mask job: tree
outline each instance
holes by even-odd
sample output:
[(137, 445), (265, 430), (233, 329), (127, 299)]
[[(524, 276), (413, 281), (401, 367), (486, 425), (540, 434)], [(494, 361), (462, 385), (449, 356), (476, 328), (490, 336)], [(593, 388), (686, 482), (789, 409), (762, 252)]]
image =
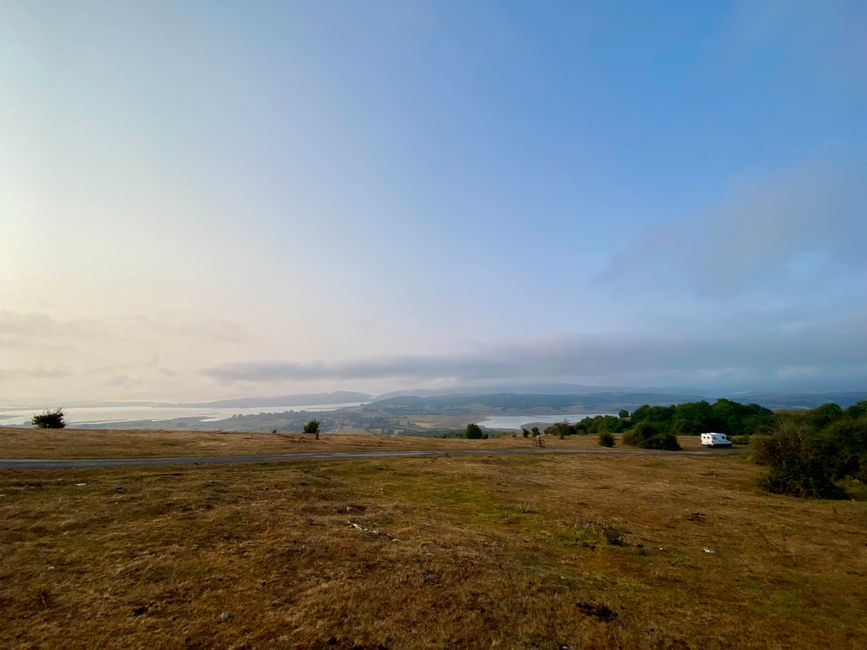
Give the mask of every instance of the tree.
[(615, 439), (612, 433), (605, 431), (600, 432), (598, 441), (600, 445), (604, 447), (613, 447), (615, 444)]
[(318, 420), (311, 420), (304, 425), (303, 432), (306, 433), (310, 433), (315, 434), (315, 439), (319, 441), (319, 436), (320, 424)]
[(660, 426), (649, 420), (644, 420), (623, 435), (622, 442), (625, 444), (635, 446), (646, 449), (656, 449), (676, 451), (681, 449), (675, 436), (662, 430)]
[(465, 437), (469, 439), (483, 439), (487, 437), (483, 432), (479, 425), (474, 423), (467, 424), (465, 431)]
[(756, 442), (754, 460), (758, 463), (768, 467), (768, 472), (759, 482), (769, 492), (801, 497), (845, 498), (845, 491), (834, 482), (838, 474), (837, 459), (828, 439), (820, 437), (809, 427), (797, 422), (782, 421), (770, 435), (760, 437)]
[(32, 416), (32, 425), (38, 428), (43, 428), (60, 429), (65, 428), (64, 415), (61, 407), (54, 410), (46, 410), (41, 414)]
[(628, 419), (629, 417), (629, 411), (625, 409), (621, 409), (618, 414), (619, 419)]

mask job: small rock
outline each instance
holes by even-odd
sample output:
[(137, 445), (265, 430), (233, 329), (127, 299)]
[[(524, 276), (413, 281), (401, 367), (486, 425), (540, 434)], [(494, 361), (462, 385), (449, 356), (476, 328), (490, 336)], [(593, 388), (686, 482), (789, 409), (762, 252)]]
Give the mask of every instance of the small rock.
[(132, 610), (132, 614), (135, 616), (140, 616), (144, 614), (148, 611), (148, 606), (144, 605), (146, 606), (140, 606), (136, 607)]
[(83, 487), (87, 485), (86, 483), (76, 483), (75, 486), (78, 487)]
[(50, 571), (51, 571), (55, 570), (55, 566), (53, 565), (48, 565), (47, 569)]
[(221, 613), (219, 618), (221, 622), (225, 622), (229, 620), (232, 616), (231, 612), (226, 611)]
[(715, 552), (714, 550), (708, 547), (704, 547), (704, 552), (710, 554), (714, 554)]

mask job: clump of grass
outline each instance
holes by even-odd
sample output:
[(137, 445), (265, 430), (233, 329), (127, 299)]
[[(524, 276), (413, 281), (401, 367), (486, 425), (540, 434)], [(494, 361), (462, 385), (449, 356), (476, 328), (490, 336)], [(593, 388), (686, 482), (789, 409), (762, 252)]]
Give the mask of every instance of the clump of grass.
[(621, 546), (625, 545), (625, 532), (622, 527), (622, 522), (617, 518), (608, 520), (604, 519), (596, 519), (576, 522), (576, 528), (578, 532), (578, 536), (586, 541), (591, 541), (616, 546)]

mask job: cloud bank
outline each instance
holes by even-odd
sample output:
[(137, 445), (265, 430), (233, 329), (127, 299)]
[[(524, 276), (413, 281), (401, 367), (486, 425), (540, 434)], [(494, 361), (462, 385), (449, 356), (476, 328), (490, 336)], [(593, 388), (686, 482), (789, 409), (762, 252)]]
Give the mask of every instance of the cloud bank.
[(867, 316), (859, 313), (858, 318), (822, 325), (823, 336), (817, 336), (816, 327), (807, 325), (785, 331), (767, 329), (742, 338), (721, 335), (700, 336), (679, 334), (635, 337), (569, 337), (523, 345), (500, 346), (466, 354), (440, 355), (398, 355), (339, 361), (298, 362), (294, 361), (245, 361), (220, 364), (201, 369), (203, 375), (223, 383), (278, 384), (282, 382), (398, 380), (409, 382), (453, 381), (457, 382), (567, 379), (592, 384), (624, 384), (667, 385), (673, 382), (707, 386), (755, 386), (776, 382), (809, 381), (834, 377), (855, 383), (867, 379)]

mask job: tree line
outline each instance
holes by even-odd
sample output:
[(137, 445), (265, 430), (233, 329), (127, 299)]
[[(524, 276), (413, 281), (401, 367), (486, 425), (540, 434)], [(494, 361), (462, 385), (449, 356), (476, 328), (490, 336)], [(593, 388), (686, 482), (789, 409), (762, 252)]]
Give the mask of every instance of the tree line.
[(769, 430), (775, 424), (775, 416), (772, 411), (757, 404), (743, 404), (727, 399), (720, 399), (712, 404), (704, 400), (666, 406), (644, 405), (630, 413), (624, 409), (617, 416), (605, 415), (585, 418), (575, 423), (559, 422), (545, 429), (545, 435), (561, 436), (598, 434), (602, 445), (611, 447), (612, 441), (610, 434), (623, 433), (622, 443), (643, 448), (674, 450), (680, 449), (676, 435), (698, 435), (703, 432), (719, 431), (732, 435), (748, 435)]
[(864, 485), (867, 481), (867, 401), (862, 401), (844, 409), (836, 404), (829, 403), (802, 413), (778, 413), (776, 423), (767, 436), (756, 438), (754, 445), (754, 460), (768, 469), (760, 480), (761, 486), (770, 492), (802, 497), (845, 498), (855, 491), (864, 491)]
[(680, 449), (676, 435), (692, 435), (713, 431), (725, 433), (737, 443), (752, 445), (754, 461), (768, 469), (759, 480), (762, 488), (771, 492), (801, 497), (844, 498), (856, 491), (864, 491), (867, 483), (867, 401), (862, 401), (845, 409), (836, 404), (828, 403), (809, 410), (776, 413), (757, 404), (743, 404), (727, 399), (720, 399), (713, 403), (702, 401), (666, 406), (643, 405), (631, 413), (621, 410), (618, 416), (606, 415), (585, 418), (576, 423), (560, 422), (545, 429), (544, 434), (560, 437), (597, 434), (601, 445), (614, 446), (614, 434), (622, 434), (622, 443), (643, 448), (675, 450)]

